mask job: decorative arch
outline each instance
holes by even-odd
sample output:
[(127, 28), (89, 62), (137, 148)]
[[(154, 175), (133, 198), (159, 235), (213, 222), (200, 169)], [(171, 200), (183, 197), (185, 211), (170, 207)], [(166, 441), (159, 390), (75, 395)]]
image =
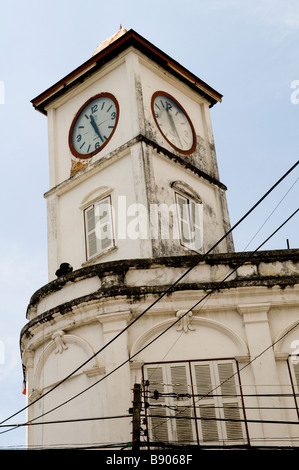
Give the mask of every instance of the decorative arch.
[(280, 331), (274, 340), (274, 352), (277, 354), (281, 354), (283, 353), (288, 355), (293, 353), (292, 344), (296, 340), (298, 346), (299, 320), (293, 322), (286, 327)]
[(82, 199), (81, 203), (80, 208), (83, 209), (90, 205), (99, 199), (103, 198), (109, 194), (113, 191), (113, 188), (108, 186), (103, 185), (91, 191)]
[(188, 184), (183, 181), (180, 181), (178, 180), (171, 183), (171, 186), (173, 189), (178, 191), (185, 195), (185, 196), (193, 198), (196, 202), (202, 203), (202, 201), (200, 195)]
[[(81, 361), (83, 355), (87, 360), (92, 357), (94, 353), (90, 345), (84, 340), (78, 336), (65, 334), (62, 330), (60, 330), (52, 334), (52, 339), (46, 347), (40, 357), (37, 364), (35, 375), (33, 381), (33, 391), (38, 394), (44, 387), (42, 383), (42, 376), (46, 362), (52, 354), (63, 355), (70, 345), (78, 346), (83, 353), (81, 356)], [(105, 367), (99, 367), (94, 356), (90, 361), (85, 364), (82, 369), (79, 369), (73, 376), (79, 375), (83, 373), (90, 377), (96, 375), (105, 373)], [(57, 382), (65, 377), (57, 377), (56, 383)], [(46, 385), (51, 387), (51, 383)]]
[[(198, 316), (192, 316), (192, 320), (184, 317), (184, 323), (180, 322), (174, 324), (174, 319), (172, 318), (158, 323), (146, 331), (136, 340), (131, 349), (130, 356), (134, 362), (135, 356), (137, 361), (142, 359), (139, 356), (139, 351), (141, 351), (140, 356), (143, 355), (143, 351), (146, 350), (146, 346), (155, 338), (158, 338), (163, 331), (168, 330), (165, 335), (170, 331), (174, 332), (175, 330), (176, 335), (185, 335), (185, 343), (188, 349), (188, 343), (191, 344), (191, 340), (193, 341), (197, 340), (200, 329), (205, 329), (220, 334), (227, 342), (231, 343), (235, 356), (248, 356), (248, 349), (244, 341), (228, 327), (217, 321)], [(182, 311), (178, 311), (176, 316), (180, 317), (182, 315)], [(207, 346), (212, 338), (206, 337)], [(195, 340), (191, 337), (195, 334)], [(187, 351), (190, 357), (190, 350)], [(171, 338), (175, 341), (175, 337)], [(168, 347), (172, 347), (170, 343)], [(204, 349), (201, 343), (202, 349)]]

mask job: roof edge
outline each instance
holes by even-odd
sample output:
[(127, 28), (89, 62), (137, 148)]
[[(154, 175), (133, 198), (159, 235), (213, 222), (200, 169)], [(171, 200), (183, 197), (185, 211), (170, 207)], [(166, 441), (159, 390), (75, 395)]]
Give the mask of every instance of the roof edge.
[(31, 100), (31, 102), (35, 109), (46, 115), (46, 107), (49, 103), (74, 86), (85, 77), (91, 73), (97, 70), (114, 57), (129, 47), (132, 46), (139, 50), (178, 78), (182, 80), (210, 101), (210, 106), (222, 101), (222, 95), (180, 64), (133, 30), (131, 29), (94, 55), (70, 73), (40, 94)]

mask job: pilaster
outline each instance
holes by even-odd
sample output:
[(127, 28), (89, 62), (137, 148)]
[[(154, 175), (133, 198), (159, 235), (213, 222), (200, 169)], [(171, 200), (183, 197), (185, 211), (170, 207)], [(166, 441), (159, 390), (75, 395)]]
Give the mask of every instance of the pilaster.
[[(269, 324), (268, 313), (271, 307), (271, 303), (257, 303), (253, 304), (238, 305), (238, 311), (242, 316), (245, 329), (250, 357), (250, 365), (253, 374), (257, 396), (257, 400), (259, 407), (260, 418), (264, 434), (270, 441), (266, 440), (268, 445), (283, 445), (287, 436), (289, 436), (287, 425), (273, 423), (273, 421), (286, 421), (282, 403), (280, 399), (281, 389), (277, 369)], [(284, 442), (279, 443), (279, 438), (284, 435)]]

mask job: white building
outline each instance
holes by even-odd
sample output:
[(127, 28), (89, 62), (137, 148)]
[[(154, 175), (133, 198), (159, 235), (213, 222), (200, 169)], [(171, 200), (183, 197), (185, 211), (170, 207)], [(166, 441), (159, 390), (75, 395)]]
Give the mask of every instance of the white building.
[[(209, 109), (222, 99), (220, 94), (137, 33), (121, 29), (114, 37), (99, 46), (90, 59), (32, 101), (35, 108), (48, 117), (50, 188), (45, 194), (48, 209), (49, 283), (33, 295), (28, 306), (27, 322), (21, 333), (21, 348), (28, 400), (28, 421), (46, 423), (28, 427), (28, 446), (123, 446), (132, 441), (132, 417), (125, 417), (132, 404), (134, 384), (142, 384), (142, 400), (150, 403), (143, 429), (148, 428), (148, 437), (141, 435), (141, 441), (164, 447), (168, 444), (212, 446), (248, 445), (253, 446), (296, 446), (298, 442), (298, 401), (299, 368), (296, 362), (296, 349), (299, 344), (298, 292), (299, 288), (299, 250), (234, 253), (224, 185), (219, 178)], [(73, 270), (63, 272), (63, 263), (71, 264)]]

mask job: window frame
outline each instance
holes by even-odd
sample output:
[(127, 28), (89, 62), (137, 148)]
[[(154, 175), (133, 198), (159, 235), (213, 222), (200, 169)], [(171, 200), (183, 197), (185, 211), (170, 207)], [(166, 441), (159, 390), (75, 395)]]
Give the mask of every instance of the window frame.
[[(112, 199), (111, 194), (108, 194), (99, 198), (88, 205), (83, 209), (84, 230), (85, 244), (85, 252), (86, 260), (90, 261), (98, 257), (103, 255), (108, 252), (115, 247), (114, 221), (113, 216), (113, 212)], [(106, 202), (109, 201), (107, 205), (109, 209), (108, 214), (108, 220), (107, 222), (111, 236), (109, 246), (101, 246), (101, 239), (97, 237), (97, 224), (99, 220), (97, 221), (96, 213), (97, 208)], [(94, 228), (91, 230), (88, 229), (87, 213), (92, 210), (94, 211)], [(94, 254), (90, 254), (89, 249), (90, 245), (89, 236), (94, 232), (96, 247), (96, 251)]]
[[(145, 363), (143, 367), (143, 384), (149, 379), (149, 397), (144, 395), (149, 404), (147, 420), (148, 432), (148, 440), (156, 442), (162, 441), (189, 445), (212, 446), (241, 445), (248, 446), (249, 440), (245, 409), (242, 397), (242, 389), (239, 374), (238, 364), (236, 359), (223, 359), (197, 360), (174, 361), (161, 363)], [(210, 375), (212, 371), (212, 391), (214, 387), (221, 388), (221, 381), (215, 377), (220, 365), (230, 364), (234, 373), (232, 382), (236, 390), (236, 396), (224, 398), (216, 390), (214, 395), (197, 399), (198, 391), (195, 374), (195, 367), (204, 365), (209, 367)], [(176, 403), (170, 394), (174, 393), (178, 398), (179, 393), (172, 384), (172, 378), (169, 373), (170, 367), (185, 366), (187, 381), (186, 385), (190, 394), (188, 407), (190, 419), (189, 425), (184, 427), (188, 433), (185, 440), (178, 439), (177, 423), (180, 421), (176, 418), (175, 410), (179, 411), (179, 407), (185, 406), (189, 399), (181, 397)], [(205, 439), (209, 432), (208, 425), (209, 421), (215, 425), (212, 433), (217, 432), (217, 439)], [(231, 409), (233, 416), (237, 409), (240, 417), (240, 422), (229, 421), (229, 413)], [(160, 397), (156, 400), (152, 398), (154, 389), (163, 390), (166, 395)], [(156, 383), (151, 386), (147, 371), (150, 371)], [(232, 432), (241, 433), (242, 437), (231, 439)], [(202, 410), (208, 411), (204, 418), (199, 415)], [(209, 409), (215, 412), (215, 418), (211, 417)], [(165, 418), (165, 422), (161, 421), (162, 416), (171, 416), (171, 418)], [(158, 373), (158, 369), (162, 369), (162, 375)], [(160, 425), (160, 434), (156, 431)], [(190, 438), (192, 431), (192, 440)]]
[[(180, 245), (192, 251), (201, 252), (203, 248), (203, 208), (202, 201), (184, 192), (180, 192), (175, 189), (175, 200), (177, 211), (177, 215), (178, 227), (180, 238)], [(184, 241), (184, 230), (182, 230), (182, 226), (184, 223), (187, 228), (188, 234), (190, 238), (193, 233), (196, 238), (192, 242)], [(185, 201), (185, 207), (187, 207), (187, 214), (182, 214), (180, 209), (181, 207), (179, 201), (180, 199)], [(199, 219), (200, 220), (196, 221), (196, 213), (193, 208), (196, 208), (196, 206), (200, 207), (200, 214), (198, 214)], [(196, 237), (196, 232), (199, 233), (199, 238)], [(197, 247), (197, 243), (200, 245)]]

